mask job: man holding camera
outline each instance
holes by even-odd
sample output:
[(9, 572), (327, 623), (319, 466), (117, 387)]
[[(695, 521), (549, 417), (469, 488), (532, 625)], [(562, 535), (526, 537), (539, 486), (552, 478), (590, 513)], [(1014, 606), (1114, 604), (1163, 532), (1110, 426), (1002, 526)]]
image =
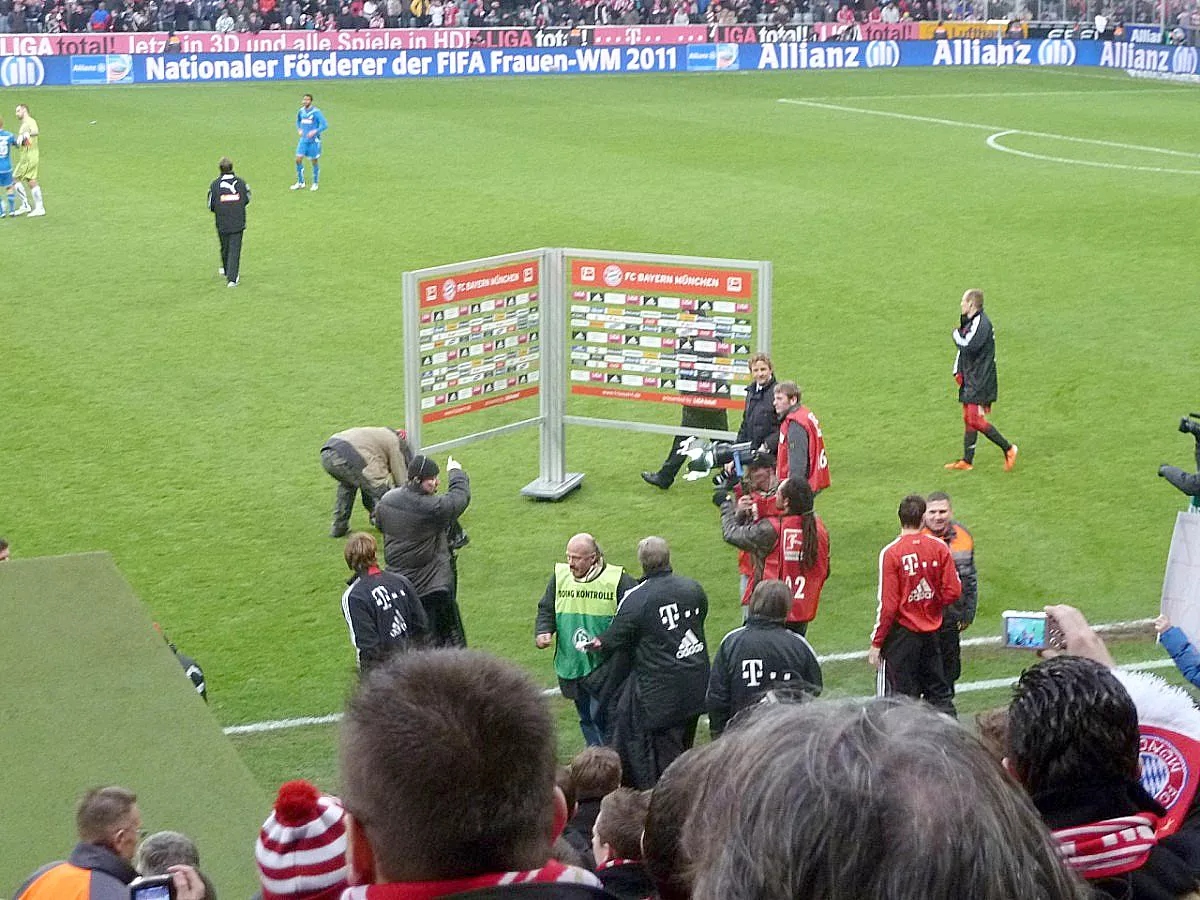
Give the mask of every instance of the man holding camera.
[(1178, 467), (1164, 464), (1158, 469), (1158, 474), (1182, 492), (1194, 498), (1200, 497), (1200, 421), (1193, 421), (1200, 418), (1200, 414), (1194, 413), (1180, 419), (1179, 432), (1187, 434), (1192, 434), (1196, 442), (1195, 450), (1197, 469), (1197, 473), (1189, 473)]
[(466, 638), (456, 597), (457, 577), (448, 531), (470, 503), (469, 477), (453, 457), (448, 458), (449, 487), (445, 494), (437, 496), (440, 468), (432, 458), (419, 454), (409, 463), (406, 483), (387, 492), (375, 507), (374, 520), (384, 535), (385, 559), (388, 567), (407, 577), (417, 590), (429, 621), (433, 646), (466, 646)]

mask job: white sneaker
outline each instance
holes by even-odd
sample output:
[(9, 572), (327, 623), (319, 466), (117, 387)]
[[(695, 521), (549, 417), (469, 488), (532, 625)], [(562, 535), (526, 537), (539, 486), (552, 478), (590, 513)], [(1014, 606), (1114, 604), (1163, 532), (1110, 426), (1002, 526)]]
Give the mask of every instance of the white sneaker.
[(10, 215), (18, 216), (26, 214), (31, 212), (31, 207), (28, 205), (23, 205)]
[(218, 274), (223, 277), (226, 273), (224, 267), (220, 267), (218, 270)]
[(310, 191), (314, 192), (318, 191), (319, 185), (315, 183), (311, 186)]
[(28, 217), (36, 217), (45, 216), (46, 214), (44, 207), (39, 207), (28, 213)]
[(238, 280), (228, 282), (227, 287), (232, 288), (238, 286), (240, 279)]
[(296, 191), (297, 190), (303, 190), (305, 186), (303, 182), (297, 182), (290, 186), (290, 190)]

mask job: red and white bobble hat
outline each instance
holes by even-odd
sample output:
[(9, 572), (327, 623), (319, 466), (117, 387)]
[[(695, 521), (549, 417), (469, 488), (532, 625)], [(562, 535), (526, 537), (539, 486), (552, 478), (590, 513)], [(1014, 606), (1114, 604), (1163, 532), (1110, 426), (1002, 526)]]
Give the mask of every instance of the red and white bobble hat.
[(321, 794), (310, 782), (298, 780), (285, 783), (280, 788), (273, 812), (262, 826), (255, 850), (264, 900), (336, 900), (348, 885), (347, 840), (344, 809), (336, 798)]

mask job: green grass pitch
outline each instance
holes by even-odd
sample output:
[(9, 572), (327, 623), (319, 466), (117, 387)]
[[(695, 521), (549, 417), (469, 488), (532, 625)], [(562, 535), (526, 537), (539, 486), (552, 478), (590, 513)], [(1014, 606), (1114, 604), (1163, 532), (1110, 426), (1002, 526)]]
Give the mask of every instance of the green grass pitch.
[[(1199, 405), (1196, 352), (1197, 89), (1092, 71), (967, 69), (698, 76), (594, 77), (2, 91), (1, 110), (28, 101), (41, 126), (46, 218), (0, 222), (8, 287), (0, 304), (0, 529), (21, 557), (106, 549), (169, 635), (206, 667), (214, 710), (224, 725), (336, 712), (354, 678), (339, 598), (346, 572), (339, 542), (326, 538), (334, 485), (317, 462), (322, 439), (346, 425), (402, 423), (401, 271), (544, 245), (773, 260), (775, 355), (780, 376), (797, 379), (824, 426), (834, 483), (818, 504), (832, 536), (833, 570), (811, 638), (821, 654), (864, 649), (873, 617), (877, 550), (896, 533), (895, 505), (904, 492), (946, 489), (977, 538), (982, 604), (974, 634), (998, 634), (1000, 611), (1069, 599), (1097, 622), (1153, 615), (1178, 495), (1154, 476), (1160, 461), (1190, 462), (1191, 440), (1174, 432), (1174, 417)], [(530, 502), (517, 491), (536, 476), (536, 436), (529, 431), (463, 449), (475, 496), (465, 522), (473, 540), (461, 557), (461, 598), (471, 643), (514, 659), (551, 686), (551, 659), (532, 645), (533, 607), (569, 534), (593, 530), (614, 562), (631, 565), (636, 539), (657, 531), (672, 540), (677, 570), (700, 579), (711, 595), (710, 644), (737, 622), (735, 554), (720, 541), (717, 513), (700, 483), (658, 493), (637, 478), (660, 461), (666, 438), (575, 428), (568, 433), (568, 468), (587, 473), (583, 489), (557, 505)], [(974, 473), (944, 473), (962, 443), (950, 369), (960, 294), (981, 286), (998, 330), (1001, 393), (993, 421), (1022, 448), (1016, 472), (1002, 474), (1000, 453), (982, 441)], [(332, 727), (237, 737), (238, 748), (268, 792), (296, 773), (336, 787)], [(225, 289), (204, 192), (226, 152), (253, 189), (240, 288)], [(320, 193), (292, 193), (295, 108), (309, 89), (329, 119)], [(871, 675), (861, 659), (826, 667), (830, 695), (867, 694)], [(995, 651), (968, 655), (964, 682), (1015, 673), (1027, 660)], [(989, 131), (959, 122), (1111, 143), (1013, 134), (1007, 146), (1065, 163), (998, 152), (985, 144)], [(1159, 656), (1147, 637), (1120, 648), (1125, 659)], [(617, 405), (573, 402), (576, 414), (621, 416)], [(996, 691), (962, 695), (967, 712), (999, 701)], [(630, 414), (674, 424), (674, 410), (637, 410)], [(579, 744), (564, 708), (563, 753)], [(829, 105), (940, 119), (864, 115)]]

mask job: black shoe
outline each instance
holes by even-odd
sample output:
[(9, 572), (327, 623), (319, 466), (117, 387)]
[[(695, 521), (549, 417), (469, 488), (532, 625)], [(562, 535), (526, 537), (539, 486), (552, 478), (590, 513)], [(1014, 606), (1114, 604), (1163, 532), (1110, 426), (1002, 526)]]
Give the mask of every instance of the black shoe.
[(653, 472), (643, 471), (640, 476), (646, 483), (664, 490), (669, 489), (674, 479), (668, 478), (659, 472)]
[(349, 528), (346, 526), (335, 526), (331, 528), (329, 535), (332, 538), (339, 538), (344, 536), (349, 533)]

